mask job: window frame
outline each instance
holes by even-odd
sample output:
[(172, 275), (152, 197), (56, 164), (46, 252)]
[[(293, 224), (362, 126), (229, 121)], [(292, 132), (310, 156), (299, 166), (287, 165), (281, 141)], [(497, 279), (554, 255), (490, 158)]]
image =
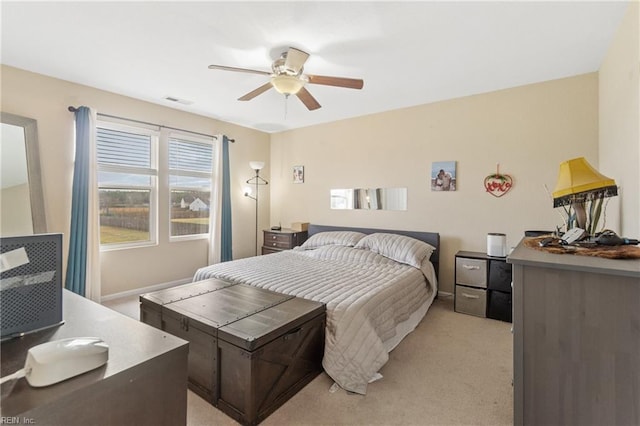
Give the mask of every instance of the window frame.
[[(144, 189), (150, 191), (149, 198), (149, 240), (132, 242), (104, 244), (100, 241), (100, 251), (112, 251), (125, 249), (149, 247), (158, 245), (158, 210), (159, 174), (158, 165), (160, 137), (160, 131), (143, 126), (135, 126), (98, 119), (96, 123), (96, 135), (99, 128), (124, 132), (148, 136), (150, 137), (150, 168), (107, 164), (100, 164), (96, 156), (96, 167), (97, 177), (96, 182), (99, 200), (99, 193), (101, 189)], [(132, 186), (115, 184), (101, 185), (99, 181), (99, 172), (125, 173), (149, 176), (150, 180), (150, 186)]]
[[(202, 172), (179, 169), (171, 169), (169, 165), (169, 151), (171, 139), (203, 145), (207, 145), (211, 147), (212, 161), (212, 169), (217, 159), (216, 143), (218, 142), (214, 136), (210, 138), (174, 131), (170, 131), (165, 134), (165, 144), (164, 148), (166, 157), (166, 161), (163, 165), (166, 169), (166, 174), (167, 188), (169, 201), (167, 206), (168, 229), (167, 234), (169, 242), (177, 242), (194, 240), (209, 239), (212, 224), (211, 220), (212, 210), (212, 204), (214, 192), (214, 174), (212, 170), (208, 172)], [(181, 186), (172, 186), (170, 177), (175, 175), (188, 177), (205, 178), (209, 180), (209, 190), (210, 194), (209, 207), (209, 222), (208, 227), (209, 231), (205, 233), (171, 236), (171, 222), (172, 218), (171, 211), (172, 207), (171, 202), (171, 197), (173, 189), (182, 190), (193, 190), (195, 187)], [(173, 172), (178, 170), (178, 174)]]

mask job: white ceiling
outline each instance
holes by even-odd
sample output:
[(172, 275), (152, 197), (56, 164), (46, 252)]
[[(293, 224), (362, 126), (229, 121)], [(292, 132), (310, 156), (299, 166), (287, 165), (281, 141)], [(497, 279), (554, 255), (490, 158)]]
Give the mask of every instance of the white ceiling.
[[(4, 64), (268, 132), (274, 132), (585, 73), (598, 70), (629, 2), (312, 2), (2, 2), (2, 60)], [(309, 112), (295, 96), (287, 100), (273, 89), (246, 103), (236, 99), (268, 81), (266, 76), (207, 69), (212, 64), (269, 71), (271, 62), (290, 45), (312, 54), (305, 66), (306, 73), (364, 79), (364, 89), (357, 90), (308, 84), (307, 88), (323, 107)], [(169, 96), (192, 101), (191, 105), (180, 105), (162, 99)], [(102, 111), (116, 116), (119, 111)]]

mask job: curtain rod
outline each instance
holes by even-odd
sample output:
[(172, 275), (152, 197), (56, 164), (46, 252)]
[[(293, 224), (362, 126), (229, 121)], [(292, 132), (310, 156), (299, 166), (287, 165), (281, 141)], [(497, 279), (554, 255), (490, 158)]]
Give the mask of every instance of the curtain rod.
[[(156, 126), (156, 127), (185, 132), (193, 134), (212, 138), (217, 139), (218, 136), (201, 133), (179, 128), (171, 127), (153, 123), (131, 119), (123, 117), (117, 116), (101, 113), (97, 113), (97, 115), (110, 118), (118, 119), (145, 125)], [(69, 106), (68, 109), (71, 112), (75, 112), (79, 109), (73, 106)], [(235, 139), (228, 138), (228, 142), (235, 143)]]

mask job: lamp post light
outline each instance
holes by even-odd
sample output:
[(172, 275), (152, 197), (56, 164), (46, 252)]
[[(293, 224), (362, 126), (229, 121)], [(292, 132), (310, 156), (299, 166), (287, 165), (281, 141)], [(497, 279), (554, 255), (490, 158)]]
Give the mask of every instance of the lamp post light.
[(258, 242), (259, 226), (258, 228), (259, 211), (258, 207), (259, 201), (258, 197), (259, 193), (258, 189), (259, 185), (267, 185), (268, 181), (260, 177), (260, 170), (264, 167), (265, 163), (258, 161), (250, 161), (249, 165), (255, 172), (255, 176), (247, 180), (246, 183), (255, 186), (255, 195), (253, 195), (253, 189), (250, 187), (246, 187), (244, 190), (244, 195), (249, 198), (255, 201), (255, 255), (258, 256)]

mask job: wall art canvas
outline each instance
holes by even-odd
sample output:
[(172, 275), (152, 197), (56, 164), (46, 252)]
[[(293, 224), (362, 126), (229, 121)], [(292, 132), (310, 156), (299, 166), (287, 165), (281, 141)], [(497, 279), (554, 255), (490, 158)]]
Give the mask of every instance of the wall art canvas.
[(304, 183), (304, 166), (294, 166), (293, 169), (293, 183)]
[(441, 162), (433, 162), (431, 170), (431, 187), (432, 191), (455, 191), (457, 186), (456, 173), (456, 161), (443, 161)]

